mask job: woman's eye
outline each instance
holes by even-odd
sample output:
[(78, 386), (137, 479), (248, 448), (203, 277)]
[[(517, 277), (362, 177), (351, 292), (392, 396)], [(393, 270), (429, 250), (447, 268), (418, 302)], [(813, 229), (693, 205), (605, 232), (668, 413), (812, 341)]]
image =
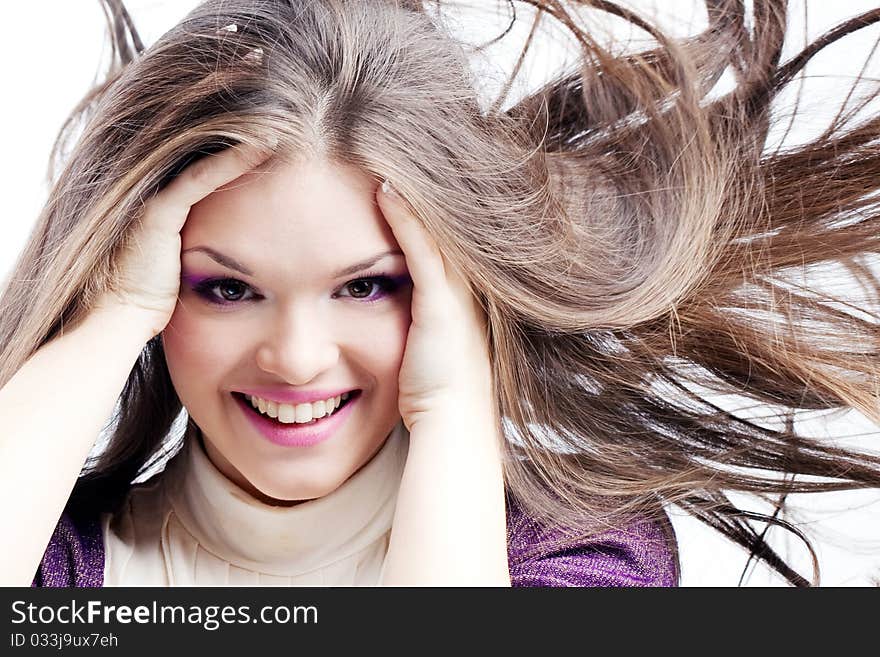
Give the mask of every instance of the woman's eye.
[(375, 302), (395, 293), (403, 286), (408, 279), (405, 277), (394, 278), (386, 276), (376, 276), (358, 279), (351, 281), (343, 286), (343, 290), (347, 290), (350, 294), (342, 296), (350, 296), (355, 299), (364, 301), (370, 303)]
[[(233, 279), (223, 279), (219, 280), (207, 280), (195, 287), (195, 291), (209, 302), (219, 304), (226, 304), (238, 302), (244, 300), (250, 300), (254, 296), (249, 287), (243, 282)], [(247, 294), (251, 295), (246, 297)]]
[(370, 279), (361, 279), (347, 284), (346, 288), (351, 292), (353, 297), (358, 298), (368, 298), (372, 289), (377, 285), (376, 282)]
[(223, 299), (229, 301), (239, 301), (246, 291), (245, 285), (236, 281), (228, 281), (217, 284), (216, 288)]

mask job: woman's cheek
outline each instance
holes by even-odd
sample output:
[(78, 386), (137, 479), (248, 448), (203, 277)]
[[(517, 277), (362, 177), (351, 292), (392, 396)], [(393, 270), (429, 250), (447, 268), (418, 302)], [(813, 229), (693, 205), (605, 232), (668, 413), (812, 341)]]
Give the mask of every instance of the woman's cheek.
[(221, 323), (189, 311), (179, 304), (162, 335), (166, 361), (173, 381), (181, 396), (185, 395), (185, 389), (198, 383), (213, 385), (212, 373), (222, 371), (226, 360), (233, 357), (233, 352), (237, 345), (241, 345), (240, 332), (236, 340), (235, 321)]

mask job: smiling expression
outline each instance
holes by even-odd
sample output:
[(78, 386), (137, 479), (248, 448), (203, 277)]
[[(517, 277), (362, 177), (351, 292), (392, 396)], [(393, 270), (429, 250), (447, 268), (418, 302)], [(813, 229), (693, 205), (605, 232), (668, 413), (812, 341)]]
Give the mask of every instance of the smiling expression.
[[(398, 421), (398, 376), (410, 323), (411, 285), (404, 256), (375, 201), (376, 183), (358, 169), (316, 159), (254, 170), (194, 205), (182, 231), (181, 284), (178, 305), (161, 337), (172, 382), (191, 418), (201, 429), (208, 457), (225, 476), (258, 498), (276, 504), (312, 499), (329, 494), (371, 459)], [(244, 389), (282, 387), (292, 390), (359, 390), (358, 399), (329, 439), (306, 447), (281, 446), (264, 438), (235, 396)]]

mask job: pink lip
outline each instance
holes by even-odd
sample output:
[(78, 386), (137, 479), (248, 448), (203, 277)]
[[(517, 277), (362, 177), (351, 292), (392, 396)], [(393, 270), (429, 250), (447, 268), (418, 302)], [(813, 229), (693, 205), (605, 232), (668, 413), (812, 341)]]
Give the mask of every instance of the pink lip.
[(302, 403), (311, 403), (319, 401), (324, 401), (353, 390), (349, 388), (330, 390), (332, 389), (300, 391), (295, 391), (288, 388), (274, 387), (255, 387), (253, 388), (243, 389), (236, 391), (244, 394), (259, 397), (269, 401), (275, 401), (281, 403), (295, 404)]
[(350, 414), (352, 409), (359, 400), (361, 395), (357, 394), (350, 398), (347, 404), (328, 417), (323, 418), (314, 424), (280, 424), (259, 413), (242, 395), (232, 394), (233, 398), (238, 403), (246, 417), (261, 434), (272, 443), (288, 447), (306, 447), (318, 444), (332, 437), (340, 428)]

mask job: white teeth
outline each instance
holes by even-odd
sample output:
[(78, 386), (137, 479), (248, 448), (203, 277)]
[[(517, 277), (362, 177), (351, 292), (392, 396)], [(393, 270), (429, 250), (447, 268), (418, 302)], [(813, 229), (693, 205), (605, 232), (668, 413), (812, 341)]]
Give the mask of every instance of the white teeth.
[(344, 393), (328, 400), (323, 400), (312, 403), (306, 403), (295, 405), (276, 402), (249, 395), (244, 395), (253, 407), (269, 417), (276, 418), (282, 423), (307, 423), (331, 414), (339, 407), (342, 401), (349, 398), (350, 393)]
[(313, 409), (311, 404), (300, 404), (294, 407), (290, 406), (286, 407), (291, 409), (291, 414), (292, 416), (291, 421), (295, 421), (298, 423), (304, 423), (310, 421), (312, 418)]
[(292, 407), (286, 404), (279, 404), (278, 420), (283, 423), (291, 423), (295, 421), (295, 414)]

